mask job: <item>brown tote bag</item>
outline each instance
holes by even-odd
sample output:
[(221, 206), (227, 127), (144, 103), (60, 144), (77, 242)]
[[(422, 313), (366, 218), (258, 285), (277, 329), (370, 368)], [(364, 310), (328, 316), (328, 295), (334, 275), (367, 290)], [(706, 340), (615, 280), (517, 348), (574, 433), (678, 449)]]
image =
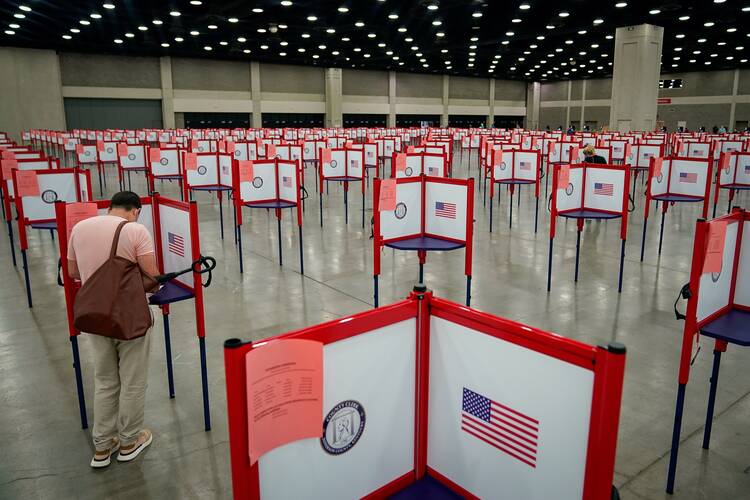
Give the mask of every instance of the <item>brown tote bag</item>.
[(120, 234), (127, 221), (123, 221), (117, 228), (113, 240), (109, 259), (95, 271), (77, 293), (74, 304), (74, 326), (81, 331), (120, 340), (131, 340), (144, 336), (152, 325), (153, 321), (145, 294), (156, 289), (159, 285), (154, 279), (142, 272), (137, 263), (116, 255)]

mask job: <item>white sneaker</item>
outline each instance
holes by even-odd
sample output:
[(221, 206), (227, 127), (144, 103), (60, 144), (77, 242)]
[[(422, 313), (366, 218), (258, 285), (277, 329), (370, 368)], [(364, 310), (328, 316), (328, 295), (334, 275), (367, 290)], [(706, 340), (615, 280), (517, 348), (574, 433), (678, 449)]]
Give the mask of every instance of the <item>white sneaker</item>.
[(152, 432), (148, 429), (144, 429), (139, 432), (135, 446), (126, 451), (120, 450), (117, 459), (120, 462), (128, 462), (133, 460), (147, 447), (151, 444), (153, 437)]
[(109, 466), (111, 462), (111, 456), (116, 452), (117, 452), (120, 446), (120, 442), (118, 438), (113, 438), (113, 446), (108, 451), (106, 456), (97, 457), (97, 454), (95, 454), (90, 463), (91, 468), (103, 468)]

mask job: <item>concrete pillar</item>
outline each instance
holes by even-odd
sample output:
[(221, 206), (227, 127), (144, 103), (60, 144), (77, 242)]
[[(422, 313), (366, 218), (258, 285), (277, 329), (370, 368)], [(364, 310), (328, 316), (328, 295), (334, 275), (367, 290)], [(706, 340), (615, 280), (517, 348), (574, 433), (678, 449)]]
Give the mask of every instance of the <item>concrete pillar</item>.
[(261, 96), (260, 73), (260, 64), (257, 62), (251, 62), (250, 65), (251, 93), (252, 105), (251, 126), (254, 128), (262, 128), (262, 113)]
[(443, 127), (447, 127), (449, 122), (449, 75), (443, 75), (442, 100), (443, 109), (441, 117), (440, 126)]
[(396, 127), (396, 73), (393, 71), (389, 71), (389, 88), (388, 92), (389, 112), (387, 120), (387, 127)]
[(175, 128), (174, 98), (171, 63), (171, 57), (165, 56), (160, 58), (161, 91), (162, 95), (162, 110), (163, 128), (167, 129), (171, 129)]
[(175, 128), (176, 128), (180, 129), (185, 128), (185, 122), (184, 113), (182, 112), (178, 112), (174, 113), (175, 124)]
[(342, 70), (339, 68), (325, 68), (325, 90), (326, 108), (325, 125), (328, 127), (341, 127), (343, 122), (342, 111)]
[(652, 131), (656, 123), (658, 88), (664, 31), (662, 27), (645, 24), (617, 28), (615, 38), (615, 49), (613, 67), (611, 115), (609, 124), (611, 129), (623, 132), (634, 131)]
[(738, 92), (739, 78), (739, 69), (734, 69), (734, 76), (732, 98), (730, 110), (729, 122), (727, 126), (728, 131), (733, 131), (735, 127), (736, 111), (736, 100)]
[(495, 82), (494, 78), (489, 78), (489, 96), (488, 100), (489, 110), (488, 115), (486, 121), (486, 128), (492, 128), (494, 125), (494, 115), (495, 93)]
[(539, 128), (540, 106), (540, 98), (541, 84), (538, 82), (531, 82), (527, 84), (526, 103), (526, 122), (525, 127), (529, 130), (535, 130)]
[(580, 121), (580, 129), (583, 130), (585, 123), (585, 104), (586, 98), (587, 80), (583, 79), (582, 82), (582, 94), (581, 98)]
[(567, 90), (566, 105), (566, 122), (564, 128), (568, 128), (571, 122), (570, 109), (570, 104), (572, 92), (572, 81), (568, 80)]

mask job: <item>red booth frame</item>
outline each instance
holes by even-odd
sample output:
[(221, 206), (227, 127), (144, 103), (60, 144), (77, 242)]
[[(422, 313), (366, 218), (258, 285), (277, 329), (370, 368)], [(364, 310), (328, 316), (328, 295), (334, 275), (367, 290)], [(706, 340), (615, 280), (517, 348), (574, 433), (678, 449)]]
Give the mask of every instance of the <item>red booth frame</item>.
[[(80, 281), (73, 280), (68, 273), (67, 266), (68, 255), (66, 202), (57, 202), (55, 206), (59, 234), (62, 235), (58, 238), (61, 263), (60, 273), (64, 290), (69, 337), (73, 357), (81, 423), (83, 429), (88, 428), (85, 398), (77, 338), (82, 333), (74, 327), (74, 319), (73, 306), (76, 295), (81, 286)], [(199, 352), (201, 367), (201, 379), (203, 399), (204, 427), (206, 431), (211, 430), (205, 343), (205, 319), (203, 285), (191, 287), (172, 279), (169, 284), (194, 295), (197, 335), (199, 342)], [(200, 243), (197, 206), (196, 202), (187, 202), (167, 199), (154, 192), (153, 196), (141, 197), (141, 204), (152, 206), (154, 223), (154, 244), (157, 249), (161, 249), (161, 234), (159, 214), (159, 205), (169, 206), (189, 213), (191, 236), (191, 253), (194, 261), (200, 257)], [(170, 399), (174, 398), (174, 386), (172, 372), (171, 346), (168, 321), (169, 303), (160, 304), (164, 320), (165, 345)], [(90, 203), (96, 203), (98, 209), (107, 209), (111, 200), (97, 200)], [(157, 251), (157, 262), (160, 272), (164, 271), (161, 251)], [(194, 286), (202, 283), (201, 274), (193, 271)]]
[[(330, 344), (411, 318), (417, 319), (417, 339), (414, 463), (413, 470), (363, 497), (367, 499), (387, 498), (428, 474), (449, 489), (466, 498), (479, 498), (427, 465), (427, 440), (430, 348), (430, 316), (435, 316), (587, 369), (594, 373), (593, 395), (582, 500), (602, 500), (611, 496), (625, 360), (625, 346), (613, 342), (606, 347), (590, 345), (469, 308), (434, 296), (422, 286), (417, 286), (407, 299), (393, 304), (273, 337), (258, 342), (288, 339), (304, 339)], [(234, 338), (225, 341), (224, 346), (230, 454), (233, 497), (237, 500), (260, 500), (259, 463), (250, 464), (249, 453), (247, 386), (245, 355), (254, 348), (253, 343)]]

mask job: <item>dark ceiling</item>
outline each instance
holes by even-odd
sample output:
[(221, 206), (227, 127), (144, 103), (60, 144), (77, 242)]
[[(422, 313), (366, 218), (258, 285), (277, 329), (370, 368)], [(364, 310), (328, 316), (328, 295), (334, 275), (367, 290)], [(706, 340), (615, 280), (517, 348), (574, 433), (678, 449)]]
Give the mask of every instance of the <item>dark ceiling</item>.
[(745, 43), (750, 44), (750, 0), (655, 1), (629, 0), (405, 0), (270, 0), (252, 1), (230, 0), (108, 0), (102, 1), (0, 0), (1, 45), (134, 55), (168, 55), (312, 65), (330, 67), (381, 69), (543, 81), (573, 78), (611, 76), (615, 28), (645, 22), (665, 27), (662, 72), (709, 70), (747, 66)]

